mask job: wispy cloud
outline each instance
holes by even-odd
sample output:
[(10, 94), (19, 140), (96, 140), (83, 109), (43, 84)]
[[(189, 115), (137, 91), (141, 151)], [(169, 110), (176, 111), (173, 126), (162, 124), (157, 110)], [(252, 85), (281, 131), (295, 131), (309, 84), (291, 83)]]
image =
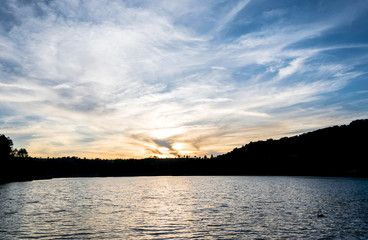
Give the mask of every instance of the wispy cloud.
[(239, 1), (235, 7), (234, 7), (219, 20), (216, 27), (215, 32), (219, 32), (225, 28), (238, 14), (250, 1), (251, 0), (241, 0), (243, 1)]
[(278, 74), (279, 79), (282, 79), (291, 75), (296, 72), (302, 68), (302, 66), (304, 59), (302, 58), (297, 58), (290, 62), (290, 63), (287, 67), (281, 68), (279, 69)]
[[(309, 9), (300, 8), (298, 4), (287, 6), (276, 4), (273, 8), (266, 3), (254, 1), (217, 2), (197, 1), (108, 1), (74, 1), (22, 2), (8, 0), (1, 11), (7, 12), (0, 25), (0, 132), (12, 137), (17, 146), (26, 147), (33, 156), (53, 156), (74, 155), (90, 157), (131, 157), (218, 154), (254, 140), (287, 135), (293, 132), (344, 123), (357, 118), (367, 117), (366, 85), (368, 44), (362, 28), (368, 21), (364, 16), (368, 9), (363, 1), (346, 7), (347, 3), (338, 1), (334, 11), (321, 14), (321, 10), (330, 8), (317, 3)], [(347, 28), (357, 28), (358, 35), (337, 41), (333, 36)]]

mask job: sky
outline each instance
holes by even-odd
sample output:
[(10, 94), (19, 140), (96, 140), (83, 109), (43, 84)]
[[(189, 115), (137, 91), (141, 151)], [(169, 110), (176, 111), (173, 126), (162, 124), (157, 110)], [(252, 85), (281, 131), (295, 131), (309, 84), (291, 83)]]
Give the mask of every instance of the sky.
[(0, 6), (0, 132), (13, 140), (15, 148), (26, 148), (32, 157), (51, 157), (72, 156), (103, 159), (160, 157), (219, 155), (253, 141), (292, 136), (325, 127), (350, 123), (354, 120), (368, 118), (368, 2), (364, 0), (337, 0), (331, 1), (319, 0), (243, 0), (146, 0), (2, 0)]

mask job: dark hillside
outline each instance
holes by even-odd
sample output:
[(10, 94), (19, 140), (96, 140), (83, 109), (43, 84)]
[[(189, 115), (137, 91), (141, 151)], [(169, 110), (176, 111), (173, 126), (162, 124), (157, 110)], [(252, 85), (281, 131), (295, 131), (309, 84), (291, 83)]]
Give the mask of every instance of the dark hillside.
[(368, 172), (365, 166), (368, 161), (368, 139), (368, 120), (356, 120), (349, 125), (335, 126), (303, 134), (298, 136), (281, 138), (280, 140), (272, 140), (252, 142), (241, 148), (237, 148), (232, 151), (217, 158), (218, 161), (223, 163), (226, 168), (227, 173), (238, 174), (255, 174), (300, 175), (336, 175), (359, 176), (368, 176)]

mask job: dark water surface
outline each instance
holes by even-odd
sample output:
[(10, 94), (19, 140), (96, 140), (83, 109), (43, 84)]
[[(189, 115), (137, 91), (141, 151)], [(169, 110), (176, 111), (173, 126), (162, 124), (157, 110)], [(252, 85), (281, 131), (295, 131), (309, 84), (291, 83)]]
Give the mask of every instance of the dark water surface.
[(280, 239), (284, 238), (297, 239), (368, 239), (368, 179), (362, 179), (302, 177), (284, 177), (220, 176), (176, 177), (164, 176), (160, 177), (79, 178), (59, 179), (9, 183), (0, 185), (0, 239), (186, 239), (190, 238), (207, 239)]

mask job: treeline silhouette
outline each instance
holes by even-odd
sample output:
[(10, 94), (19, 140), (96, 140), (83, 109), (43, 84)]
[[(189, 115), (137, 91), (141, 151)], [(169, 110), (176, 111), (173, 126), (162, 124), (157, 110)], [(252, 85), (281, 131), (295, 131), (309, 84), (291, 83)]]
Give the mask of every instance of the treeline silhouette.
[(52, 158), (33, 158), (29, 157), (26, 149), (12, 150), (12, 139), (0, 134), (0, 147), (1, 173), (0, 182), (18, 181), (62, 177), (124, 176), (186, 175), (298, 175), (368, 177), (368, 168), (366, 167), (368, 159), (367, 150), (368, 120), (357, 120), (347, 125), (335, 126), (291, 137), (285, 137), (278, 140), (269, 139), (265, 141), (252, 142), (240, 148), (236, 148), (231, 152), (212, 158), (193, 158), (187, 157), (183, 158), (161, 159), (156, 158), (117, 160), (85, 159), (74, 157)]
[(252, 142), (240, 148), (236, 148), (232, 151), (217, 158), (220, 162), (225, 162), (224, 171), (233, 174), (255, 174), (286, 175), (316, 175), (339, 176), (353, 176), (368, 177), (368, 168), (366, 167), (368, 160), (368, 119), (352, 121), (349, 125), (337, 126), (326, 128), (292, 137), (285, 137), (278, 140), (271, 139), (264, 141)]

